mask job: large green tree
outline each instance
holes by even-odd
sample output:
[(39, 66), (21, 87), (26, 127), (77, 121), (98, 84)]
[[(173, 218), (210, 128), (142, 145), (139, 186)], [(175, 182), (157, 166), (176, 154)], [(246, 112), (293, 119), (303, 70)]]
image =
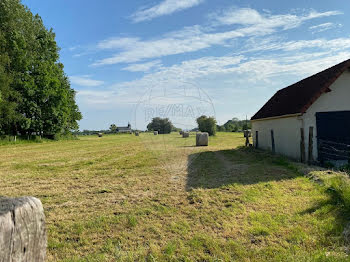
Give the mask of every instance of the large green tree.
[(209, 135), (212, 136), (216, 134), (216, 122), (215, 118), (211, 117), (208, 117), (203, 115), (197, 118), (198, 129), (202, 132), (208, 132)]
[(0, 57), (0, 80), (6, 84), (0, 82), (2, 98), (0, 113), (4, 116), (4, 111), (8, 115), (6, 119), (2, 119), (0, 129), (3, 134), (29, 134), (51, 135), (62, 134), (78, 128), (77, 121), (83, 118), (75, 102), (75, 91), (71, 89), (69, 81), (63, 70), (63, 66), (59, 61), (59, 49), (56, 43), (54, 31), (46, 29), (39, 15), (33, 15), (28, 8), (21, 4), (20, 0), (1, 0), (0, 5), (0, 49), (2, 57)]
[(172, 132), (175, 128), (171, 122), (168, 118), (161, 118), (157, 117), (152, 119), (152, 122), (147, 125), (147, 129), (150, 131), (158, 131), (160, 135), (161, 134), (168, 134)]

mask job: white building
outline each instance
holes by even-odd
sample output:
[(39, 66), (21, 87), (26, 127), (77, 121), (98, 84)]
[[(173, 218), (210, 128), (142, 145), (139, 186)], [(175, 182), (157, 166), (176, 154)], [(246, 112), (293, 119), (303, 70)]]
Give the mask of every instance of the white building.
[(127, 127), (118, 127), (117, 130), (118, 133), (126, 133), (131, 134), (132, 132), (131, 126), (129, 122)]
[(278, 154), (284, 155), (302, 161), (307, 161), (312, 162), (317, 161), (321, 162), (335, 160), (349, 160), (350, 151), (350, 59), (283, 89), (278, 91), (252, 118), (252, 133), (254, 146), (261, 149), (270, 150)]

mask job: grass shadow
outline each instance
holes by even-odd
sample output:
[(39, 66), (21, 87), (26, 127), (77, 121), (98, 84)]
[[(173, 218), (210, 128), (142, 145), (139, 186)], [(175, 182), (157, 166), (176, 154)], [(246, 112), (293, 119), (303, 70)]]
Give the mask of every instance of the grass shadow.
[(196, 153), (189, 156), (189, 164), (187, 168), (188, 174), (186, 186), (186, 190), (190, 190), (194, 188), (217, 188), (235, 183), (248, 185), (263, 182), (291, 179), (301, 175), (288, 160), (279, 156), (272, 155), (267, 152), (262, 151), (251, 148), (240, 147), (240, 148), (230, 150), (210, 151)]

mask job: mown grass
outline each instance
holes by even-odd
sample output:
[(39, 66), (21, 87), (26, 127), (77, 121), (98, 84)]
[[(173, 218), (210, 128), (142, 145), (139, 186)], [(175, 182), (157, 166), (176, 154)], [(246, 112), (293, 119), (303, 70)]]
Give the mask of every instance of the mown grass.
[(218, 133), (216, 137), (210, 139), (210, 147), (194, 148), (195, 139), (193, 135), (188, 139), (183, 139), (177, 134), (153, 136), (144, 133), (137, 137), (130, 135), (111, 135), (100, 138), (93, 136), (82, 137), (78, 140), (49, 142), (40, 144), (5, 145), (0, 147), (0, 195), (13, 196), (31, 195), (40, 198), (45, 208), (48, 230), (48, 261), (246, 261), (348, 261), (341, 233), (346, 222), (339, 206), (324, 185), (320, 185), (302, 174), (292, 163), (275, 156), (248, 148), (240, 148), (245, 143), (242, 134)]

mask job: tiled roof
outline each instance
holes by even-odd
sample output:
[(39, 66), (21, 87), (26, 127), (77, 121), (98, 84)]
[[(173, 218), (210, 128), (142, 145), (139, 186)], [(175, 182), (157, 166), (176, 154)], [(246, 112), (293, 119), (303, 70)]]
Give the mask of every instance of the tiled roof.
[(305, 113), (308, 108), (324, 93), (330, 91), (329, 87), (333, 84), (336, 79), (346, 70), (350, 67), (350, 59), (325, 70), (278, 91), (255, 115), (251, 119), (253, 120), (294, 114), (301, 113)]

